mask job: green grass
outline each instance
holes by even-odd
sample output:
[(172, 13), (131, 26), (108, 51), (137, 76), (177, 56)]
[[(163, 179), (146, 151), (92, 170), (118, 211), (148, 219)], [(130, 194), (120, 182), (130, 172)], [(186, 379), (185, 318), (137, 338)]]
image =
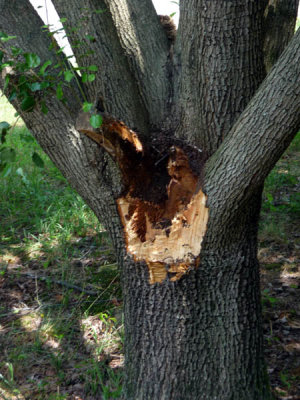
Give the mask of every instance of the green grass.
[[(17, 149), (17, 156), (16, 161), (12, 163), (12, 170), (8, 176), (1, 179), (1, 196), (0, 213), (2, 221), (0, 232), (2, 240), (9, 243), (18, 241), (22, 238), (26, 238), (39, 235), (51, 238), (55, 236), (59, 242), (66, 240), (73, 235), (85, 237), (89, 230), (101, 229), (95, 217), (81, 199), (69, 186), (63, 177), (41, 150), (33, 138), (24, 127), (15, 127), (12, 134), (8, 135), (7, 145)], [(42, 170), (33, 164), (31, 157), (34, 152), (38, 153), (45, 162), (45, 166)], [(22, 169), (23, 173), (17, 173)]]
[(293, 229), (297, 230), (297, 227), (300, 222), (300, 168), (299, 164), (300, 152), (300, 133), (299, 131), (288, 149), (268, 176), (265, 182), (263, 198), (260, 231), (260, 237), (262, 241), (275, 241), (285, 243), (289, 241), (289, 235)]
[[(112, 316), (120, 314), (119, 300), (121, 296), (118, 270), (110, 242), (100, 223), (78, 194), (71, 189), (65, 179), (41, 149), (20, 120), (6, 137), (5, 146), (15, 148), (17, 157), (10, 165), (10, 172), (0, 173), (0, 278), (6, 282), (6, 294), (0, 305), (0, 398), (22, 394), (31, 399), (67, 399), (66, 389), (74, 384), (81, 385), (85, 395), (101, 396), (105, 399), (118, 398), (121, 388), (122, 373), (120, 368), (111, 369), (107, 362), (111, 354), (120, 353), (122, 346), (122, 324)], [(14, 111), (4, 98), (0, 98), (1, 112), (0, 120), (14, 121)], [(33, 153), (38, 154), (44, 162), (44, 168), (37, 167), (32, 160)], [(44, 277), (46, 281), (35, 280), (23, 275), (29, 272)], [(25, 305), (29, 308), (28, 314), (19, 316), (18, 312), (23, 310)], [(43, 379), (30, 378), (39, 369)], [(97, 292), (96, 296), (87, 295), (86, 290)], [(10, 296), (18, 291), (20, 300)], [(81, 291), (72, 289), (67, 285), (76, 285)], [(90, 318), (96, 318), (92, 325), (86, 322)], [(101, 326), (95, 334), (93, 329)], [(46, 371), (51, 371), (51, 376), (47, 376)]]

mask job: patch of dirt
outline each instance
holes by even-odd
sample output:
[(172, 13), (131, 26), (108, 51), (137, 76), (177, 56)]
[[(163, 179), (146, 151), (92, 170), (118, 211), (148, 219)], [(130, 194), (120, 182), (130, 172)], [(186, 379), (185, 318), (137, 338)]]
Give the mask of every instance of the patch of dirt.
[(300, 248), (293, 242), (293, 228), (289, 233), (290, 240), (285, 244), (281, 244), (274, 242), (269, 243), (268, 247), (261, 247), (259, 251), (259, 258), (261, 265), (262, 301), (263, 307), (263, 325), (265, 340), (265, 356), (271, 385), (273, 392), (277, 399), (286, 400), (300, 400)]

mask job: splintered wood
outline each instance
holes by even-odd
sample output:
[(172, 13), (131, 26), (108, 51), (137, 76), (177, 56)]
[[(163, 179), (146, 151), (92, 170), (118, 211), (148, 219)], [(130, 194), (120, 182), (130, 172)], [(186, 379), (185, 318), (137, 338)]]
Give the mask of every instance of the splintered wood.
[(145, 261), (149, 267), (150, 283), (163, 282), (169, 274), (172, 281), (178, 280), (190, 269), (195, 268), (199, 262), (198, 257), (200, 253), (202, 240), (205, 234), (208, 218), (208, 209), (206, 205), (206, 196), (199, 188), (197, 192), (197, 178), (192, 172), (189, 166), (187, 157), (181, 149), (173, 147), (168, 164), (168, 172), (171, 178), (167, 191), (168, 198), (164, 204), (156, 205), (144, 201), (131, 198), (130, 194), (117, 200), (126, 238), (128, 252), (132, 254), (136, 261)]
[[(145, 148), (137, 135), (122, 122), (103, 114), (103, 123), (100, 129), (95, 130), (90, 126), (88, 113), (80, 113), (76, 125), (77, 130), (87, 135), (105, 149), (118, 164), (122, 173), (125, 187), (125, 194), (117, 200), (118, 208), (124, 229), (127, 250), (133, 257), (135, 261), (143, 261), (148, 265), (151, 284), (160, 283), (168, 278), (172, 281), (176, 281), (189, 271), (198, 267), (202, 241), (206, 231), (208, 218), (207, 197), (201, 190), (199, 186), (199, 179), (193, 172), (189, 164), (188, 156), (184, 150), (176, 146), (169, 148), (168, 161), (163, 170), (159, 170), (158, 162), (154, 159), (149, 144)], [(167, 184), (160, 186), (152, 177), (163, 176), (159, 174), (165, 174)], [(162, 192), (161, 201), (149, 200), (151, 193), (157, 193), (157, 189)]]
[(127, 249), (133, 256), (136, 261), (145, 261), (149, 267), (150, 279), (150, 283), (161, 282), (167, 278), (168, 273), (174, 275), (170, 279), (174, 281), (181, 278), (190, 268), (195, 268), (198, 261), (197, 258), (200, 253), (202, 240), (206, 231), (208, 216), (208, 209), (205, 205), (206, 201), (206, 195), (200, 190), (196, 194), (192, 196), (191, 201), (181, 210), (176, 213), (170, 222), (169, 226), (163, 227), (158, 223), (154, 224), (150, 222), (150, 217), (144, 209), (145, 216), (146, 232), (142, 241), (134, 222), (138, 218), (139, 208), (138, 206), (129, 218), (130, 199), (126, 198), (127, 197), (118, 199), (118, 204), (125, 232), (127, 244)]

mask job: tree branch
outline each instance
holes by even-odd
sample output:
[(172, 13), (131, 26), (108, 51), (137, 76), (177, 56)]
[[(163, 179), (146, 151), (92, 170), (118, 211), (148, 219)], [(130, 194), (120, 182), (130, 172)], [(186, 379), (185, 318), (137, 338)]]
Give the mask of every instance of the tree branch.
[(112, 15), (120, 40), (123, 49), (128, 59), (129, 64), (135, 78), (139, 83), (139, 89), (144, 102), (148, 110), (150, 121), (152, 125), (160, 126), (169, 101), (170, 81), (168, 76), (169, 72), (167, 67), (169, 50), (166, 35), (163, 31), (158, 17), (151, 0), (141, 2), (140, 0), (111, 0), (106, 2)]
[(228, 137), (207, 163), (205, 192), (208, 196), (208, 205), (210, 209), (211, 225), (217, 215), (221, 219), (219, 226), (227, 223), (232, 217), (237, 208), (241, 208), (253, 193), (263, 184), (264, 180), (300, 128), (300, 29), (294, 37), (272, 70), (232, 129)]
[[(176, 97), (179, 104), (179, 115), (181, 120), (178, 129), (178, 135), (181, 131), (196, 145), (206, 150), (211, 156), (229, 132), (234, 122), (245, 108), (264, 77), (264, 69), (262, 57), (262, 18), (264, 9), (261, 1), (247, 2), (248, 6), (244, 0), (238, 0), (233, 2), (226, 0), (213, 1), (209, 0), (185, 0), (180, 2), (180, 23), (175, 48), (175, 53), (181, 52), (181, 72), (177, 77), (175, 88), (179, 87)], [(195, 26), (198, 31), (195, 35)]]
[(5, 33), (17, 36), (17, 42), (19, 47), (25, 50), (32, 51), (39, 55), (42, 61), (45, 61), (49, 59), (56, 63), (55, 53), (48, 50), (51, 43), (50, 37), (46, 34), (42, 34), (42, 27), (44, 23), (39, 16), (29, 1), (30, 0), (25, 0), (21, 2), (17, 0), (0, 0), (0, 27)]
[[(16, 45), (26, 52), (37, 54), (41, 60), (41, 66), (46, 61), (51, 60), (53, 65), (48, 68), (51, 69), (58, 61), (63, 62), (63, 58), (59, 55), (55, 54), (55, 51), (49, 49), (53, 43), (54, 39), (49, 36), (46, 32), (42, 32), (42, 28), (44, 23), (28, 0), (25, 0), (21, 2), (17, 0), (0, 0), (0, 30), (6, 33), (18, 37), (14, 40), (3, 44), (9, 51), (9, 47), (11, 44)], [(77, 100), (82, 98), (78, 87), (73, 80), (69, 85), (71, 89), (66, 89), (63, 96), (66, 98), (69, 110), (76, 115), (81, 105)], [(19, 110), (21, 116), (25, 118), (23, 110)], [(53, 75), (57, 75), (57, 70), (53, 70)], [(59, 49), (58, 44), (56, 49)], [(73, 95), (75, 91), (76, 96)]]
[[(69, 109), (54, 96), (48, 95), (45, 100), (48, 110), (47, 116), (43, 114), (37, 106), (30, 112), (23, 112), (17, 99), (12, 103), (22, 117), (27, 127), (33, 134), (43, 149), (68, 180), (71, 185), (82, 197), (109, 231), (112, 236), (114, 246), (122, 253), (123, 239), (121, 224), (114, 198), (119, 194), (122, 189), (119, 172), (116, 167), (101, 150), (98, 146), (79, 133), (74, 127), (75, 119), (81, 106), (75, 99), (71, 91), (66, 91), (65, 96), (69, 105)], [(28, 1), (9, 0), (0, 0), (0, 29), (9, 34), (17, 35), (14, 44), (20, 47), (25, 51), (38, 53), (42, 60), (55, 59), (53, 53), (49, 50), (50, 38), (46, 35), (42, 35), (40, 27), (44, 24)], [(0, 88), (3, 89), (4, 81), (0, 78)]]
[(79, 66), (88, 67), (95, 64), (98, 68), (95, 80), (88, 85), (89, 97), (92, 102), (102, 97), (105, 111), (126, 122), (129, 126), (136, 127), (141, 131), (147, 132), (148, 128), (148, 113), (139, 92), (138, 84), (130, 71), (128, 61), (120, 44), (117, 31), (114, 25), (111, 13), (104, 0), (92, 1), (74, 0), (70, 1), (58, 0), (53, 0), (53, 4), (61, 18), (68, 18), (64, 24), (77, 62)]

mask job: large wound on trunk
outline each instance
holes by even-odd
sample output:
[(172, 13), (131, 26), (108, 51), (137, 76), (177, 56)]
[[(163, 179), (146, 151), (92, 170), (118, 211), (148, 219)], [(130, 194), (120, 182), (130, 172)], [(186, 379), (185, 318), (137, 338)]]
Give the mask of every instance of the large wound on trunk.
[(122, 221), (126, 242), (127, 250), (133, 257), (136, 262), (141, 261), (145, 262), (149, 268), (150, 284), (160, 283), (167, 279), (176, 281), (198, 266), (202, 241), (206, 231), (208, 217), (207, 198), (199, 186), (200, 179), (190, 165), (187, 146), (182, 148), (177, 145), (163, 146), (163, 151), (158, 151), (151, 141), (143, 144), (136, 133), (126, 127), (124, 123), (104, 116), (101, 129), (95, 130), (89, 125), (88, 119), (84, 116), (77, 124), (77, 129), (84, 133), (106, 149), (118, 164), (123, 176), (125, 189), (117, 201), (119, 213)]

